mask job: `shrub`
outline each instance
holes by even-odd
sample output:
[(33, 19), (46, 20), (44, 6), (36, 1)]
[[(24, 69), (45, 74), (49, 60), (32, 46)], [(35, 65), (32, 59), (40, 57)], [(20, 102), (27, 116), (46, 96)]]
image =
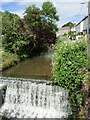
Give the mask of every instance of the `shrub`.
[(83, 93), (81, 93), (81, 89), (83, 84), (83, 82), (86, 76), (86, 72), (87, 62), (88, 61), (87, 56), (87, 42), (84, 40), (77, 42), (77, 41), (74, 43), (67, 41), (65, 37), (63, 38), (58, 39), (57, 43), (56, 44), (56, 48), (54, 53), (53, 62), (53, 78), (54, 78), (53, 80), (54, 84), (57, 84), (66, 89), (68, 89), (70, 95), (70, 99), (69, 99), (71, 104), (75, 106), (77, 106), (81, 104), (82, 104), (82, 97)]
[(14, 54), (12, 54), (8, 52), (3, 52), (2, 55), (2, 70), (5, 70), (12, 66), (16, 65), (19, 61), (20, 61), (18, 56)]
[(75, 40), (76, 39), (76, 35), (75, 31), (69, 31), (68, 35), (71, 40)]
[(67, 33), (64, 33), (63, 36), (67, 36)]
[(83, 35), (83, 32), (78, 32), (77, 36), (78, 35)]
[(88, 71), (90, 71), (90, 56), (88, 56)]

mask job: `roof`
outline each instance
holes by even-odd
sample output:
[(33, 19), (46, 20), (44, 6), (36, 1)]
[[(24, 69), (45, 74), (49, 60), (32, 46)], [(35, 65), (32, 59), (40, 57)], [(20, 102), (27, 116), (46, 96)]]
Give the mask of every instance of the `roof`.
[(83, 18), (76, 26), (77, 26), (83, 21), (89, 17), (87, 16)]

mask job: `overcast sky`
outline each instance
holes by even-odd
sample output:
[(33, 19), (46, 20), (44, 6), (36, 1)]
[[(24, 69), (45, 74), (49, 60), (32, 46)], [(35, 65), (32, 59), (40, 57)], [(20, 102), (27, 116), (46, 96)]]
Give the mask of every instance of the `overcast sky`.
[[(53, 2), (53, 3), (57, 10), (57, 14), (59, 15), (60, 21), (57, 23), (60, 28), (63, 24), (64, 24), (70, 21), (72, 22), (76, 22), (77, 23), (83, 18), (88, 15), (88, 0), (48, 0), (52, 2)], [(25, 10), (27, 6), (35, 4), (37, 7), (41, 7), (44, 1), (47, 1), (45, 0), (36, 0), (34, 1), (36, 2), (32, 2), (35, 0), (1, 0), (2, 1), (1, 4), (2, 7), (1, 8), (2, 11), (8, 10), (9, 11), (17, 14), (21, 17), (23, 17), (23, 13)], [(84, 2), (86, 4), (80, 4)]]

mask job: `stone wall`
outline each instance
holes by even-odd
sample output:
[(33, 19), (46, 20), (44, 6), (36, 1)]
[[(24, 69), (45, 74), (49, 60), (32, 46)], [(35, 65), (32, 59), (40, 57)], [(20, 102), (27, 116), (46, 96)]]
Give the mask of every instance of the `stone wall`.
[(5, 84), (1, 84), (0, 82), (0, 108), (4, 102), (4, 98), (6, 90), (6, 85)]

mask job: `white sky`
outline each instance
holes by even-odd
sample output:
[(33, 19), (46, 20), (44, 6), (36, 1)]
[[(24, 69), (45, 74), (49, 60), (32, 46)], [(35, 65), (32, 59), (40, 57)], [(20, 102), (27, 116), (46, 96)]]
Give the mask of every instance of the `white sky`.
[[(60, 27), (65, 23), (69, 22), (69, 21), (78, 23), (76, 22), (78, 22), (88, 14), (88, 3), (87, 5), (88, 0), (48, 0), (52, 2), (53, 2), (57, 10), (57, 12), (60, 18), (60, 22), (59, 20), (58, 25)], [(47, 0), (1, 0), (2, 2), (0, 3), (5, 4), (6, 4), (10, 2), (17, 2), (18, 7), (19, 8), (11, 12), (16, 13), (21, 17), (23, 17), (23, 12), (26, 10), (21, 8), (24, 6), (28, 6), (31, 2), (35, 4), (35, 2), (37, 6), (40, 7), (41, 7), (41, 3), (42, 3)], [(85, 4), (80, 4), (83, 2), (85, 2)]]

